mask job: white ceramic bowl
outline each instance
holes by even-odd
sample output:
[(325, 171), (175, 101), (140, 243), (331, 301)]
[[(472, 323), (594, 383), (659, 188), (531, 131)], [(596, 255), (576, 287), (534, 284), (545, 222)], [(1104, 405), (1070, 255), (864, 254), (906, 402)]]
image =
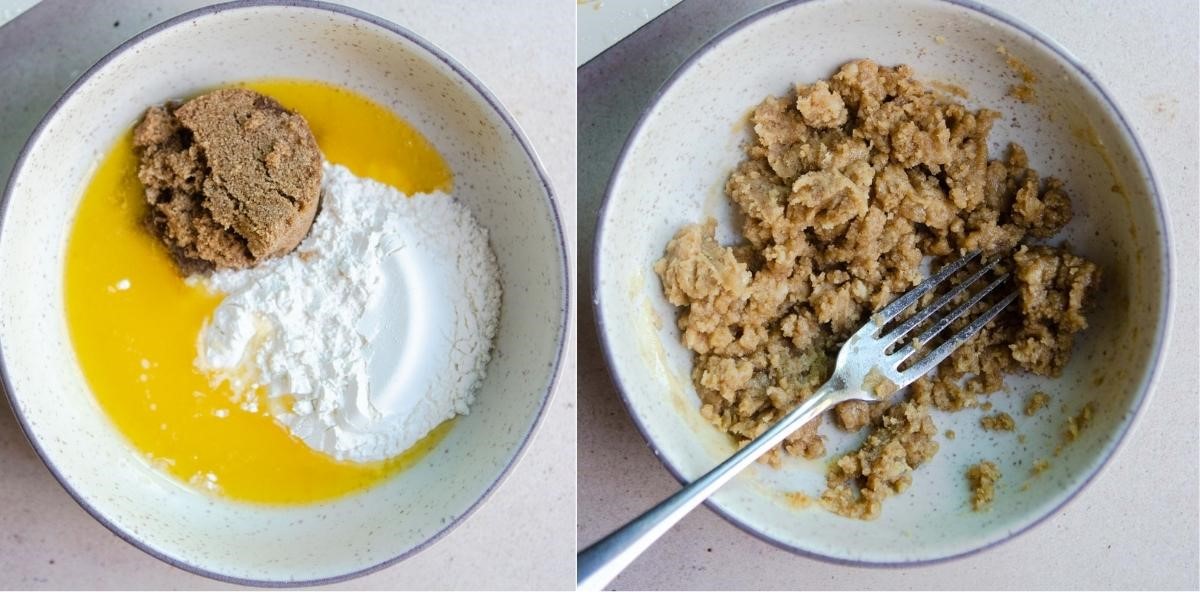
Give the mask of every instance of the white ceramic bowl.
[[(5, 389), (26, 434), (57, 479), (87, 511), (123, 538), (167, 562), (204, 575), (241, 583), (317, 583), (366, 573), (414, 553), (453, 528), (488, 496), (516, 461), (538, 423), (557, 378), (568, 318), (568, 270), (560, 220), (547, 178), (527, 140), (493, 95), (461, 66), (431, 44), (399, 26), (356, 11), (331, 5), (291, 1), (284, 3), (237, 3), (198, 10), (165, 22), (123, 44), (83, 75), (50, 110), (18, 158), (0, 213), (0, 347)], [(501, 268), (504, 299), (495, 353), (475, 404), (426, 460), (373, 489), (328, 503), (277, 509), (212, 499), (176, 485), (145, 464), (97, 406), (78, 367), (65, 324), (62, 289), (64, 245), (82, 191), (100, 156), (137, 120), (146, 106), (232, 82), (265, 77), (317, 79), (355, 90), (388, 107), (418, 128), (439, 150), (455, 173), (455, 192), (487, 229)]]
[[(767, 95), (785, 93), (792, 83), (827, 78), (844, 62), (866, 56), (886, 64), (908, 63), (919, 77), (958, 84), (971, 92), (970, 105), (995, 107), (1005, 114), (992, 133), (994, 155), (1010, 140), (1023, 144), (1035, 169), (1064, 179), (1077, 214), (1063, 235), (1074, 249), (1101, 264), (1105, 286), (1065, 375), (1059, 380), (1009, 379), (1009, 393), (998, 393), (989, 400), (1015, 417), (1026, 440), (979, 430), (979, 410), (934, 414), (938, 427), (957, 431), (957, 440), (944, 440), (934, 461), (917, 470), (910, 490), (885, 502), (882, 517), (872, 523), (845, 519), (815, 507), (801, 510), (781, 495), (796, 489), (817, 496), (823, 488), (824, 462), (789, 459), (780, 471), (757, 465), (715, 494), (709, 507), (749, 532), (783, 548), (835, 561), (876, 565), (928, 562), (966, 554), (1010, 538), (1051, 514), (1083, 487), (1112, 455), (1147, 399), (1165, 337), (1170, 266), (1163, 213), (1151, 171), (1131, 129), (1093, 76), (1055, 42), (1009, 18), (968, 2), (865, 0), (790, 2), (757, 13), (717, 36), (679, 68), (655, 96), (629, 137), (613, 174), (599, 221), (594, 267), (599, 331), (611, 369), (631, 415), (659, 457), (677, 478), (693, 480), (733, 451), (732, 443), (699, 416), (697, 395), (689, 380), (690, 355), (679, 343), (674, 311), (661, 295), (661, 284), (650, 268), (677, 229), (712, 213), (721, 223), (720, 239), (734, 238), (722, 185), (740, 158), (747, 112)], [(984, 458), (996, 461), (1004, 476), (993, 509), (985, 514), (970, 511), (964, 470)], [(1015, 78), (996, 49), (1002, 45), (1038, 73), (1036, 104), (1022, 104), (1004, 96)], [(1055, 458), (1065, 419), (1060, 404), (1075, 414), (1089, 400), (1097, 407), (1092, 426)], [(1050, 392), (1054, 403), (1035, 418), (1024, 418), (1019, 409), (1034, 386)], [(845, 451), (853, 444), (826, 422), (832, 452)], [(1028, 479), (1031, 463), (1049, 457), (1053, 466), (1037, 479)]]

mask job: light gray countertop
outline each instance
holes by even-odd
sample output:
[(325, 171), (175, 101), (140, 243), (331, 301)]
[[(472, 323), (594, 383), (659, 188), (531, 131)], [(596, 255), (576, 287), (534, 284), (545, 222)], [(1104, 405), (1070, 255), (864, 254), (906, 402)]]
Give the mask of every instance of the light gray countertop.
[[(1093, 71), (1115, 98), (1145, 145), (1161, 185), (1172, 227), (1176, 283), (1170, 349), (1148, 410), (1115, 458), (1075, 500), (1042, 525), (998, 547), (964, 559), (927, 567), (879, 569), (840, 566), (792, 555), (742, 532), (705, 508), (692, 513), (612, 584), (623, 589), (908, 589), (1095, 589), (1198, 588), (1198, 577), (1197, 381), (1197, 190), (1197, 4), (1184, 1), (1124, 3), (1095, 0), (1063, 2), (985, 1), (1054, 37)], [(597, 211), (616, 155), (651, 94), (683, 59), (720, 30), (768, 2), (760, 0), (687, 0), (584, 66), (579, 71), (581, 249), (579, 339), (581, 350), (579, 428), (579, 543), (587, 545), (679, 488), (652, 454), (632, 424), (609, 377), (598, 345), (591, 307), (591, 252)]]
[[(447, 537), (412, 558), (374, 574), (333, 587), (395, 589), (563, 589), (573, 587), (576, 372), (574, 345), (569, 348), (560, 384), (539, 431), (520, 462), (487, 502)], [(525, 130), (551, 177), (568, 235), (569, 250), (574, 251), (576, 167), (574, 81), (574, 5), (562, 0), (461, 2), (375, 0), (344, 2), (408, 27), (449, 52), (493, 90)], [(141, 588), (162, 589), (226, 587), (171, 567), (121, 541), (78, 507), (47, 471), (22, 436), (7, 404), (0, 402), (0, 588)], [(97, 2), (69, 0), (46, 0), (0, 29), (0, 185), (5, 182), (17, 151), (55, 98), (84, 70), (125, 39), (176, 14), (210, 2), (194, 0)], [(9, 16), (31, 3), (27, 0), (0, 0), (0, 16)]]

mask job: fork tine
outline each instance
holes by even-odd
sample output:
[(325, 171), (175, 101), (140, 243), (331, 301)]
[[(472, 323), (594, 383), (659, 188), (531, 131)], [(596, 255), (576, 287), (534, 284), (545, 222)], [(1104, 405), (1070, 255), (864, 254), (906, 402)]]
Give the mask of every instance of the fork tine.
[(915, 353), (921, 344), (929, 342), (952, 323), (964, 314), (1001, 284), (1008, 279), (1009, 274), (1005, 274), (990, 283), (980, 291), (974, 294), (943, 317), (939, 319), (918, 336), (900, 349), (888, 356), (889, 363), (898, 365)]
[[(885, 348), (897, 342), (909, 332), (947, 304), (955, 297), (971, 286), (981, 277), (996, 266), (1001, 259), (997, 258), (986, 264), (966, 279), (955, 286), (929, 305), (917, 311), (914, 315), (892, 330), (889, 334), (880, 337), (880, 344)], [(926, 340), (923, 335), (922, 341)]]
[(904, 371), (902, 375), (905, 384), (910, 383), (931, 370), (961, 345), (981, 330), (984, 326), (998, 315), (1003, 309), (1014, 301), (1019, 293), (1014, 290), (974, 320), (965, 328), (948, 339), (923, 358)]
[(880, 329), (889, 322), (952, 274), (960, 269), (973, 259), (979, 255), (980, 251), (972, 251), (959, 259), (941, 268), (938, 272), (924, 280), (917, 286), (911, 289), (873, 315), (871, 319)]

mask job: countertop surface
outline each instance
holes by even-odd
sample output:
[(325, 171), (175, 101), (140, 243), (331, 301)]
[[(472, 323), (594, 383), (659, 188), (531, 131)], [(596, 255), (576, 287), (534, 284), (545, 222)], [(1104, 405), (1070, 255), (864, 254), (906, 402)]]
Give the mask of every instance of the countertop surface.
[(583, 64), (680, 2), (680, 0), (577, 0), (577, 64)]
[[(386, 570), (333, 587), (396, 589), (572, 589), (574, 580), (575, 422), (576, 365), (573, 345), (568, 351), (559, 388), (526, 454), (491, 498), (453, 532), (423, 552)], [(459, 2), (378, 0), (345, 3), (400, 23), (435, 43), (465, 65), (499, 97), (527, 133), (551, 177), (567, 231), (569, 250), (574, 252), (576, 188), (574, 74), (574, 5), (563, 0)], [(76, 505), (40, 462), (20, 432), (7, 404), (0, 402), (0, 588), (146, 588), (161, 589), (225, 587), (219, 583), (170, 567), (118, 539)], [(165, 19), (209, 2), (191, 0), (100, 2), (46, 0), (0, 28), (0, 185), (5, 183), (14, 158), (35, 125), (59, 94), (88, 67), (125, 39)], [(0, 16), (11, 17), (31, 3), (27, 0), (0, 0)]]
[[(1149, 3), (1123, 3), (1095, 0), (1065, 2), (986, 1), (1060, 41), (1097, 75), (1127, 115), (1151, 157), (1169, 213), (1175, 261), (1174, 312), (1169, 349), (1150, 405), (1123, 447), (1099, 476), (1070, 504), (1040, 526), (985, 553), (933, 566), (892, 569), (845, 567), (796, 556), (753, 538), (703, 507), (689, 515), (612, 584), (620, 589), (962, 589), (985, 588), (1038, 589), (1198, 589), (1198, 575), (1197, 382), (1197, 169), (1197, 3), (1178, 0)], [(717, 32), (769, 2), (745, 0), (687, 0), (579, 69), (580, 186), (580, 298), (579, 542), (585, 546), (676, 490), (679, 485), (654, 457), (631, 422), (608, 375), (597, 340), (591, 307), (591, 252), (597, 211), (616, 155), (650, 95), (687, 56)]]

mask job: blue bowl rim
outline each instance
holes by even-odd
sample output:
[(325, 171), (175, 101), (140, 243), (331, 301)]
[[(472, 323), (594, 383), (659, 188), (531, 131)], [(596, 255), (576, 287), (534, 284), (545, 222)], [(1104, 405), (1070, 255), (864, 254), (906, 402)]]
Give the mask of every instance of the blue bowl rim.
[[(1140, 141), (1124, 115), (1103, 85), (1070, 51), (1042, 32), (1003, 12), (970, 0), (939, 0), (977, 13), (1022, 32), (1051, 51), (1072, 67), (1092, 85), (1115, 115), (1121, 128), (1134, 146), (1149, 183), (1161, 231), (1159, 235), (1163, 257), (1161, 285), (1160, 313), (1156, 327), (1153, 358), (1141, 386), (1132, 416), (1100, 464), (1063, 500), (1036, 519), (996, 540), (945, 556), (907, 561), (872, 561), (848, 559), (825, 554), (786, 543), (759, 531), (720, 506), (711, 498), (704, 502), (709, 509), (748, 534), (771, 545), (798, 555), (840, 565), (858, 567), (897, 568), (939, 564), (970, 556), (1002, 544), (1030, 530), (1061, 510), (1092, 482), (1122, 446), (1145, 411), (1147, 400), (1163, 364), (1163, 356), (1169, 337), (1168, 319), (1172, 310), (1172, 254), (1169, 237), (1170, 227), (1157, 179)], [(609, 341), (601, 299), (601, 257), (607, 211), (612, 200), (615, 183), (634, 143), (647, 123), (653, 110), (678, 79), (712, 48), (754, 23), (796, 6), (829, 0), (786, 0), (757, 11), (743, 18), (708, 40), (677, 67), (646, 103), (639, 119), (629, 132), (614, 165), (598, 212), (592, 263), (594, 319), (603, 355), (621, 399), (632, 421), (656, 457), (681, 485), (691, 482), (662, 453), (650, 436), (648, 428), (634, 412), (632, 403), (615, 368), (613, 346)]]
[(84, 500), (49, 459), (28, 425), (14, 395), (2, 349), (0, 349), (0, 381), (21, 430), (39, 458), (74, 501), (90, 515), (121, 539), (151, 556), (180, 569), (218, 581), (245, 586), (268, 587), (317, 586), (346, 581), (373, 573), (398, 563), (420, 552), (440, 540), (473, 515), (505, 480), (524, 455), (532, 439), (544, 420), (549, 403), (561, 377), (571, 314), (571, 274), (565, 235), (556, 195), (541, 161), (522, 129), (495, 95), (464, 66), (439, 47), (405, 27), (363, 11), (319, 0), (233, 0), (196, 9), (174, 16), (139, 33), (113, 49), (76, 79), (54, 103), (32, 132), (15, 161), (3, 195), (0, 199), (0, 233), (3, 227), (16, 180), (32, 148), (40, 138), (44, 129), (71, 96), (109, 62), (151, 36), (202, 17), (233, 10), (266, 7), (293, 7), (331, 12), (363, 21), (406, 39), (442, 62), (471, 86), (505, 123), (521, 146), (540, 179), (558, 242), (558, 251), (562, 285), (555, 359), (535, 417), (509, 461), (494, 480), (466, 510), (425, 541), (388, 560), (344, 574), (309, 580), (272, 580), (235, 577), (199, 567), (157, 549), (116, 525)]

